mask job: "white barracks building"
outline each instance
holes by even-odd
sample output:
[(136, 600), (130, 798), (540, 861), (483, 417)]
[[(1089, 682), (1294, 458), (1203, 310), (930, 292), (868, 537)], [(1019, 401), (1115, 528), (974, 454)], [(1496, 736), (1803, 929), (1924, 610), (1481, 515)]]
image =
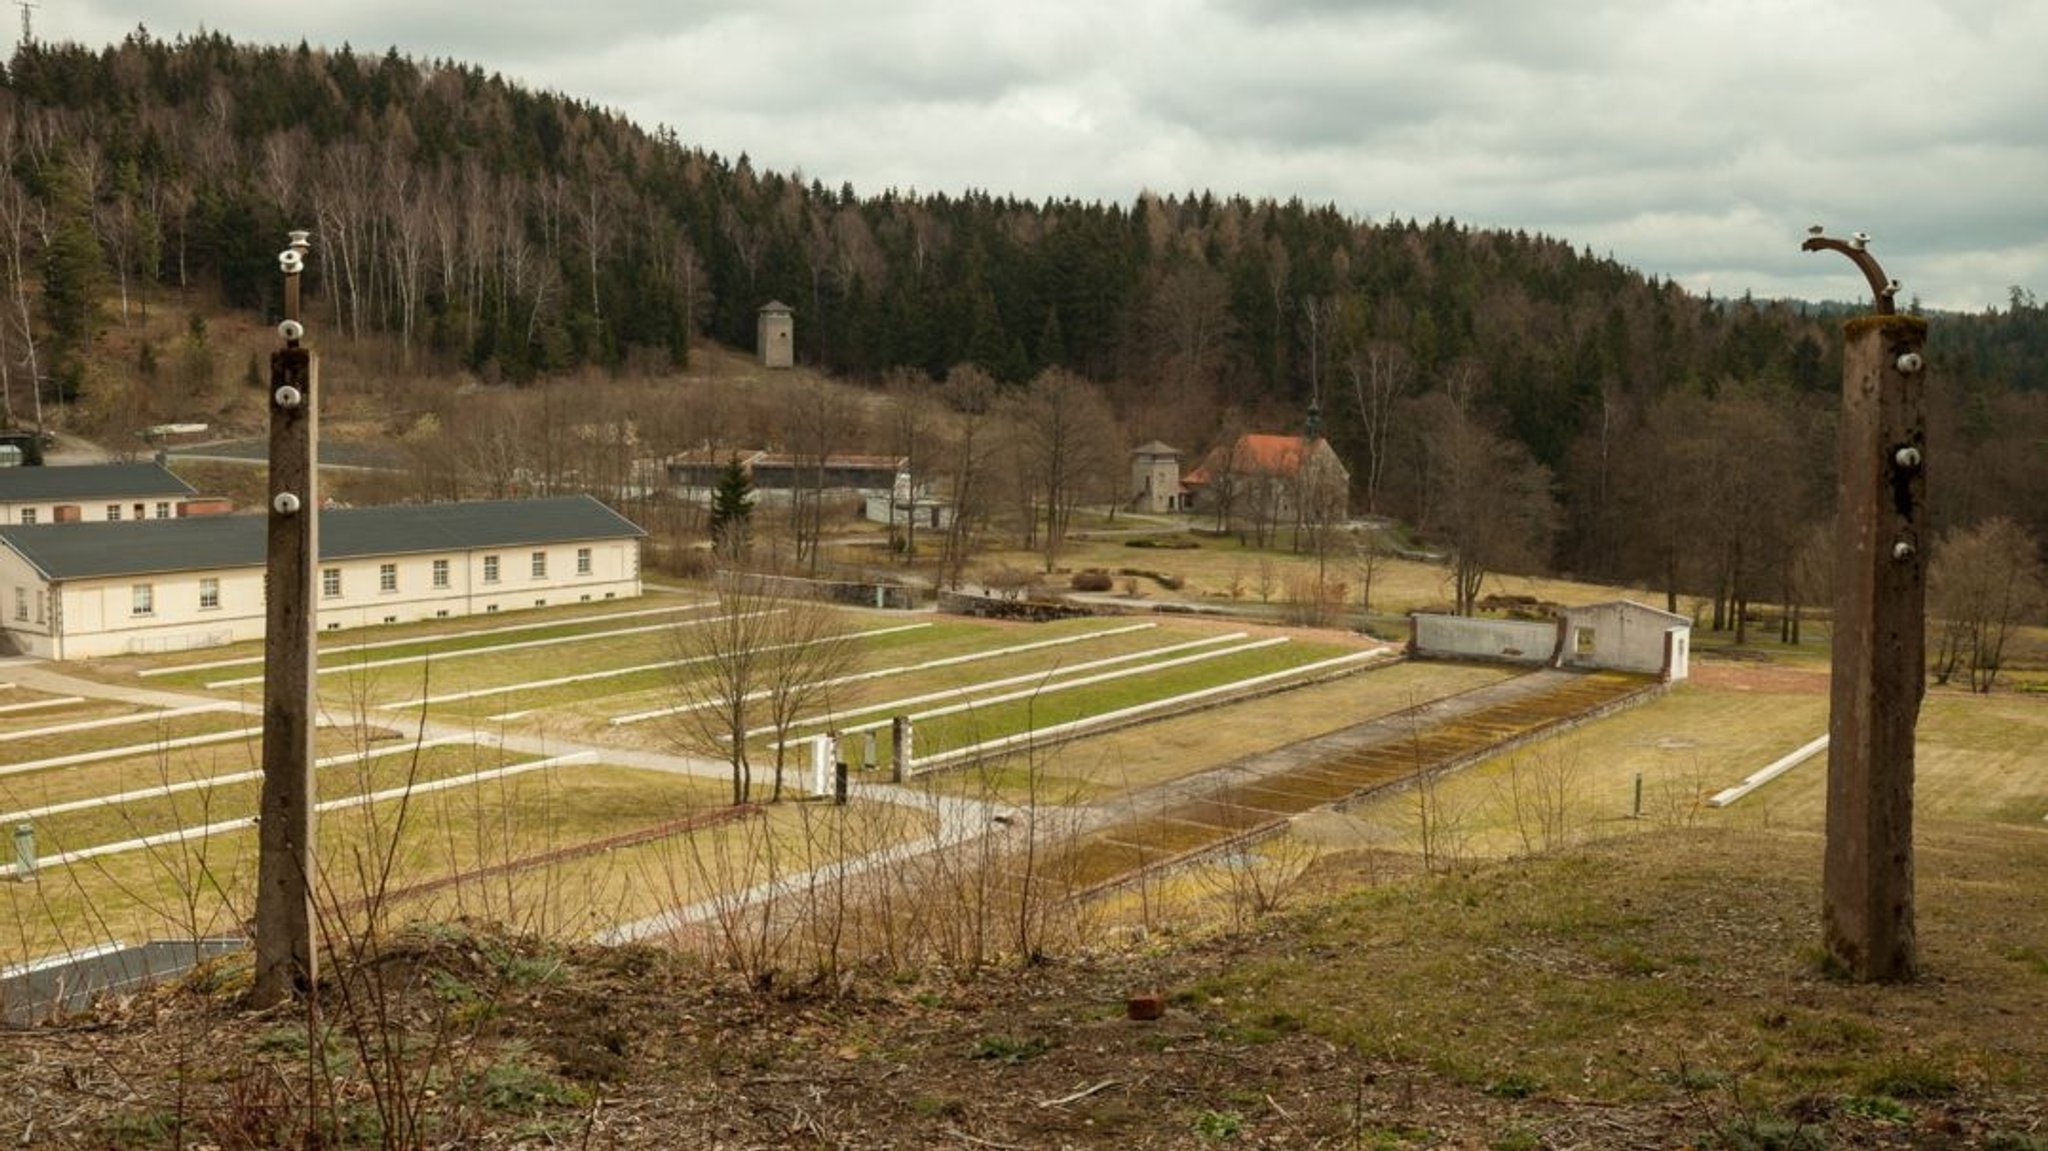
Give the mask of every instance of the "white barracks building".
[(194, 489), (159, 464), (0, 467), (0, 525), (16, 525), (162, 519), (227, 510), (225, 501), (196, 499)]
[[(639, 528), (591, 497), (332, 509), (320, 512), (317, 614), (322, 629), (413, 621), (636, 596), (640, 593)], [(261, 638), (265, 627), (264, 572), (267, 517), (216, 515), (186, 518), (0, 525), (0, 648), (59, 661), (210, 646)]]

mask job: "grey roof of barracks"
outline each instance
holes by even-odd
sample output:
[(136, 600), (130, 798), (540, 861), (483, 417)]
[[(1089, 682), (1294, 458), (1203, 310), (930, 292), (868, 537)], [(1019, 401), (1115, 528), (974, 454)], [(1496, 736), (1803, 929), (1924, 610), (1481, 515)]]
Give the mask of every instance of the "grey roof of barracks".
[(108, 499), (120, 497), (178, 496), (184, 497), (196, 494), (194, 488), (158, 464), (144, 463), (0, 468), (0, 502), (8, 503)]
[[(644, 531), (590, 496), (334, 509), (319, 513), (319, 548), (322, 561), (369, 557), (639, 537)], [(0, 544), (18, 552), (48, 580), (61, 580), (259, 566), (264, 564), (268, 516), (236, 515), (141, 521), (0, 527)]]

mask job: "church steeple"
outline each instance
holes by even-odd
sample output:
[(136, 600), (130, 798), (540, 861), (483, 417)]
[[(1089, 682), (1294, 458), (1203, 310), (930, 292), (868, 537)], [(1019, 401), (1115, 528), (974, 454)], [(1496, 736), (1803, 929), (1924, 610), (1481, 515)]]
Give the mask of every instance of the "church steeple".
[(1303, 437), (1306, 442), (1312, 443), (1323, 438), (1322, 419), (1319, 401), (1312, 398), (1308, 406), (1303, 431)]

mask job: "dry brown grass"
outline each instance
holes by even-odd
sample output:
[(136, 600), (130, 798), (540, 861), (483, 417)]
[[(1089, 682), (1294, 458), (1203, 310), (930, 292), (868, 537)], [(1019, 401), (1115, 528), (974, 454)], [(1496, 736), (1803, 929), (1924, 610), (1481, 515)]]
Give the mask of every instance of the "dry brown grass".
[[(1924, 825), (1920, 857), (1920, 938), (1927, 977), (1911, 988), (1858, 988), (1830, 982), (1817, 961), (1820, 840), (1799, 830), (1681, 829), (1610, 841), (1586, 852), (1376, 888), (1293, 919), (1291, 952), (1242, 962), (1202, 993), (1228, 1002), (1239, 1019), (1284, 1014), (1339, 1042), (1431, 1068), (1477, 1087), (1511, 1084), (1528, 1094), (1568, 1094), (1616, 1101), (1709, 1098), (1777, 1108), (1803, 1096), (1887, 1096), (1910, 1102), (2048, 1089), (2048, 1031), (2010, 1026), (2048, 1005), (2048, 977), (2038, 927), (2048, 866), (2048, 835), (2036, 829), (1936, 821)], [(1339, 885), (1349, 858), (1323, 879)]]

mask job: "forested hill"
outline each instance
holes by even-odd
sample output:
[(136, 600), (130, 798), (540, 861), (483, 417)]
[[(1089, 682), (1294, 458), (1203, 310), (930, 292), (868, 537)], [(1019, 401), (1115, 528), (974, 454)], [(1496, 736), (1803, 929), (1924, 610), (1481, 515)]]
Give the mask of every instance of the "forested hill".
[[(750, 347), (758, 306), (775, 299), (795, 307), (800, 357), (858, 380), (904, 366), (935, 375), (969, 361), (1009, 384), (1061, 366), (1102, 385), (1132, 436), (1199, 448), (1230, 423), (1294, 427), (1313, 394), (1354, 471), (1398, 468), (1395, 449), (1374, 439), (1374, 405), (1446, 392), (1552, 469), (1567, 497), (1565, 562), (1586, 571), (1632, 566), (1614, 553), (1611, 499), (1616, 447), (1668, 400), (1761, 402), (1795, 430), (1830, 406), (1839, 375), (1836, 319), (1801, 305), (1703, 298), (1554, 237), (1470, 228), (1453, 221), (1359, 221), (1329, 207), (1256, 201), (1205, 190), (1143, 195), (1115, 204), (829, 187), (694, 148), (669, 128), (650, 130), (572, 97), (529, 91), (471, 64), (238, 44), (216, 33), (165, 41), (138, 31), (117, 47), (26, 44), (9, 63), (0, 112), (0, 217), (13, 312), (33, 316), (43, 373), (64, 388), (86, 387), (95, 308), (178, 293), (215, 295), (227, 307), (265, 309), (277, 287), (274, 255), (287, 228), (314, 230), (313, 290), (326, 338), (383, 334), (432, 363), (517, 382), (588, 364), (631, 370), (685, 361), (692, 332)], [(1962, 402), (1945, 418), (1988, 443), (2016, 432), (2007, 400), (2048, 385), (2048, 322), (2033, 299), (2016, 295), (2012, 311), (1937, 323), (1933, 350)], [(10, 361), (25, 359), (18, 321), (5, 334)]]

